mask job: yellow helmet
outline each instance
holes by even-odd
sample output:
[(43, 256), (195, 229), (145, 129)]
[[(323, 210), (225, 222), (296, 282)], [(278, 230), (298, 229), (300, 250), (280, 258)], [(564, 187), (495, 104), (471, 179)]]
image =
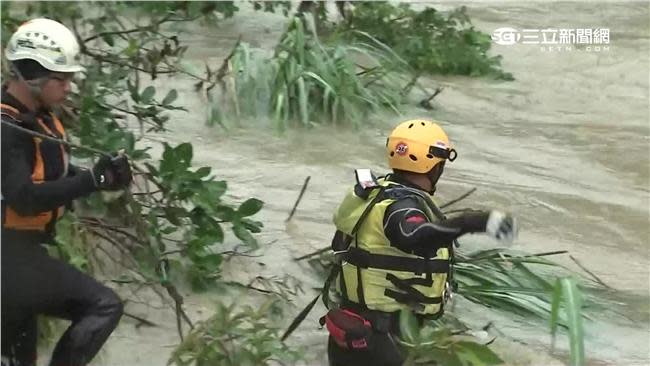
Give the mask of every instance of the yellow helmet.
[(451, 161), (455, 160), (457, 154), (455, 150), (451, 148), (448, 136), (440, 126), (432, 121), (417, 119), (403, 122), (396, 127), (387, 139), (387, 152), (389, 165), (392, 169), (396, 169), (418, 173), (426, 173), (439, 163), (447, 159)]

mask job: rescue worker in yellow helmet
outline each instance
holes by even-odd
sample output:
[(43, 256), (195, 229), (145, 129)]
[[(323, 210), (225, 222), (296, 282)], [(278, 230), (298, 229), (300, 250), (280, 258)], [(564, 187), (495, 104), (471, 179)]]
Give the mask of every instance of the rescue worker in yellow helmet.
[(337, 229), (332, 242), (332, 248), (341, 258), (338, 276), (333, 279), (341, 299), (340, 307), (329, 311), (322, 321), (330, 332), (328, 354), (331, 366), (401, 366), (405, 359), (393, 336), (398, 335), (398, 314), (403, 309), (411, 310), (420, 320), (441, 316), (446, 298), (450, 296), (451, 259), (453, 255), (453, 241), (464, 234), (484, 232), (498, 240), (512, 242), (517, 234), (517, 225), (512, 216), (498, 211), (469, 211), (454, 217), (446, 218), (432, 200), (436, 185), (445, 167), (446, 162), (455, 160), (457, 153), (451, 146), (447, 135), (438, 124), (428, 120), (409, 120), (398, 125), (389, 136), (386, 149), (389, 165), (394, 172), (377, 180), (366, 170), (357, 170), (357, 183), (344, 199), (335, 213), (334, 220)]
[(56, 345), (49, 366), (82, 366), (89, 363), (117, 325), (123, 310), (122, 302), (112, 290), (66, 263), (49, 256), (42, 244), (54, 244), (55, 224), (71, 201), (100, 190), (117, 190), (128, 186), (133, 178), (126, 155), (102, 156), (91, 170), (70, 165), (69, 151), (63, 144), (31, 135), (20, 130), (15, 126), (58, 139), (66, 139), (65, 128), (53, 110), (67, 98), (74, 73), (82, 71), (77, 59), (79, 48), (75, 35), (63, 25), (53, 20), (40, 18), (29, 21), (20, 26), (11, 37), (4, 53), (12, 74), (3, 87), (1, 111), (2, 125), (1, 163), (2, 222), (1, 289), (2, 365), (21, 366), (36, 365), (37, 337), (36, 316), (40, 314), (70, 320), (70, 325)]

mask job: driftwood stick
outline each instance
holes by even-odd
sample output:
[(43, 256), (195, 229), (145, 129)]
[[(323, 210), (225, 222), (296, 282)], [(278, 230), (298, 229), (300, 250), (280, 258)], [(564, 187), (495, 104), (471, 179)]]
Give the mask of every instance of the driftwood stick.
[(431, 106), (431, 101), (440, 93), (445, 89), (442, 87), (438, 87), (432, 95), (427, 98), (420, 101), (419, 105), (423, 108), (429, 110), (434, 109), (432, 105)]
[(604, 287), (608, 289), (612, 289), (612, 287), (611, 287), (606, 284), (596, 275), (579, 262), (576, 258), (571, 255), (569, 255), (570, 259), (584, 271), (588, 274), (597, 282)]
[(443, 209), (452, 205), (466, 198), (477, 190), (476, 186), (457, 198), (447, 202), (443, 204), (438, 208)]
[(305, 255), (299, 257), (294, 259), (295, 261), (299, 261), (310, 258), (316, 256), (320, 255), (332, 249), (328, 246), (328, 247), (323, 248)]
[(145, 326), (154, 327), (158, 327), (158, 324), (155, 323), (146, 319), (132, 314), (124, 311), (123, 315), (138, 321), (139, 323), (135, 327), (139, 327), (143, 325)]
[(289, 222), (294, 215), (296, 211), (297, 207), (301, 200), (305, 192), (311, 177), (307, 176), (297, 199), (288, 217), (285, 221), (285, 222)]

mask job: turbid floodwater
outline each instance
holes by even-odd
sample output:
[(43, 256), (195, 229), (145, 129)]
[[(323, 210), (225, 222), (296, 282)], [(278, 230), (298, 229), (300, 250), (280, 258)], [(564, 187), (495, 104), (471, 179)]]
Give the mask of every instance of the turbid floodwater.
[[(506, 82), (464, 77), (431, 77), (421, 82), (430, 90), (443, 85), (444, 91), (434, 99), (435, 111), (406, 106), (403, 117), (385, 113), (373, 116), (374, 123), (357, 131), (327, 127), (288, 132), (280, 137), (263, 121), (230, 121), (231, 130), (205, 127), (206, 97), (195, 93), (188, 78), (156, 80), (157, 88), (176, 88), (180, 95), (178, 102), (190, 109), (188, 114), (175, 114), (169, 125), (170, 132), (155, 137), (171, 143), (193, 142), (196, 166), (210, 165), (217, 176), (229, 182), (229, 197), (235, 201), (257, 196), (266, 203), (259, 217), (266, 227), (259, 238), (264, 245), (257, 258), (234, 258), (224, 266), (224, 275), (246, 283), (257, 275), (282, 277), (288, 275), (305, 281), (306, 294), (297, 297), (289, 315), (295, 314), (313, 296), (309, 288), (319, 284), (307, 265), (296, 263), (291, 259), (327, 245), (333, 233), (331, 214), (354, 179), (354, 168), (367, 167), (381, 173), (387, 170), (383, 155), (385, 136), (398, 121), (414, 116), (441, 120), (460, 156), (448, 166), (437, 191), (442, 202), (477, 186), (478, 190), (460, 205), (482, 209), (497, 208), (515, 213), (521, 222), (521, 234), (513, 248), (530, 251), (566, 250), (617, 292), (612, 306), (628, 318), (605, 313), (586, 323), (587, 353), (592, 365), (650, 365), (649, 280), (650, 135), (649, 128), (650, 28), (648, 2), (565, 2), (561, 3), (483, 2), (466, 3), (475, 26), (488, 34), (501, 27), (521, 29), (566, 28), (609, 28), (611, 40), (606, 51), (580, 49), (542, 50), (538, 44), (495, 45), (491, 53), (503, 55), (503, 68), (515, 76), (516, 81)], [(182, 38), (190, 47), (186, 58), (200, 68), (204, 61), (218, 66), (239, 37), (253, 46), (271, 50), (282, 32), (287, 18), (245, 9), (215, 27), (195, 26)], [(163, 325), (157, 328), (135, 328), (132, 320), (124, 320), (95, 364), (102, 365), (165, 365), (178, 338), (173, 311), (158, 309), (153, 301), (149, 306), (134, 306), (130, 309)], [(488, 311), (458, 298), (453, 311), (477, 327), (492, 320), (501, 335), (496, 345), (510, 364), (533, 365), (561, 364), (567, 348), (560, 338), (560, 352), (549, 356), (549, 327)], [(316, 320), (324, 311), (318, 306), (290, 341), (310, 348), (310, 365), (325, 365), (326, 330), (319, 330)], [(232, 294), (188, 295), (186, 307), (194, 320), (210, 315), (214, 298), (232, 302)], [(292, 222), (284, 222), (307, 175), (312, 180)], [(476, 235), (460, 240), (467, 249), (496, 246), (490, 239)], [(445, 2), (435, 5), (444, 10), (463, 3)], [(558, 260), (580, 271), (566, 256)]]

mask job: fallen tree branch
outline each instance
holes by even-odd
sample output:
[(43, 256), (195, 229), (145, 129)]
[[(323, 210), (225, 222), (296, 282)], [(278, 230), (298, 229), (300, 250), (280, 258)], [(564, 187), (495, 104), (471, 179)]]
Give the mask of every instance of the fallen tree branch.
[(447, 202), (439, 206), (440, 209), (443, 209), (452, 205), (466, 198), (477, 190), (476, 186), (462, 195), (457, 198)]
[(583, 265), (574, 257), (571, 255), (569, 255), (570, 259), (584, 271), (588, 274), (598, 283), (604, 287), (608, 289), (612, 289), (612, 287), (611, 287), (606, 284), (597, 276), (591, 271), (589, 270)]
[(153, 322), (141, 317), (132, 314), (124, 311), (123, 315), (138, 321), (139, 322), (136, 326), (136, 328), (138, 328), (143, 325), (151, 327), (159, 327), (159, 325)]
[(423, 99), (419, 104), (421, 107), (427, 110), (431, 110), (434, 109), (430, 102), (439, 94), (444, 90), (444, 87), (438, 87), (431, 96), (426, 99)]
[(302, 187), (298, 197), (288, 217), (285, 221), (285, 222), (289, 222), (295, 213), (298, 205), (300, 202), (305, 192), (311, 177), (307, 176)]
[(162, 285), (167, 291), (170, 297), (174, 300), (177, 318), (177, 326), (180, 338), (183, 340), (182, 325), (181, 319), (183, 319), (189, 326), (191, 330), (195, 327), (184, 310), (182, 306), (184, 302), (183, 297), (179, 293), (175, 286), (169, 282), (162, 283)]
[(295, 261), (299, 261), (310, 258), (316, 256), (318, 256), (332, 249), (329, 246), (318, 250), (296, 258), (294, 258)]

